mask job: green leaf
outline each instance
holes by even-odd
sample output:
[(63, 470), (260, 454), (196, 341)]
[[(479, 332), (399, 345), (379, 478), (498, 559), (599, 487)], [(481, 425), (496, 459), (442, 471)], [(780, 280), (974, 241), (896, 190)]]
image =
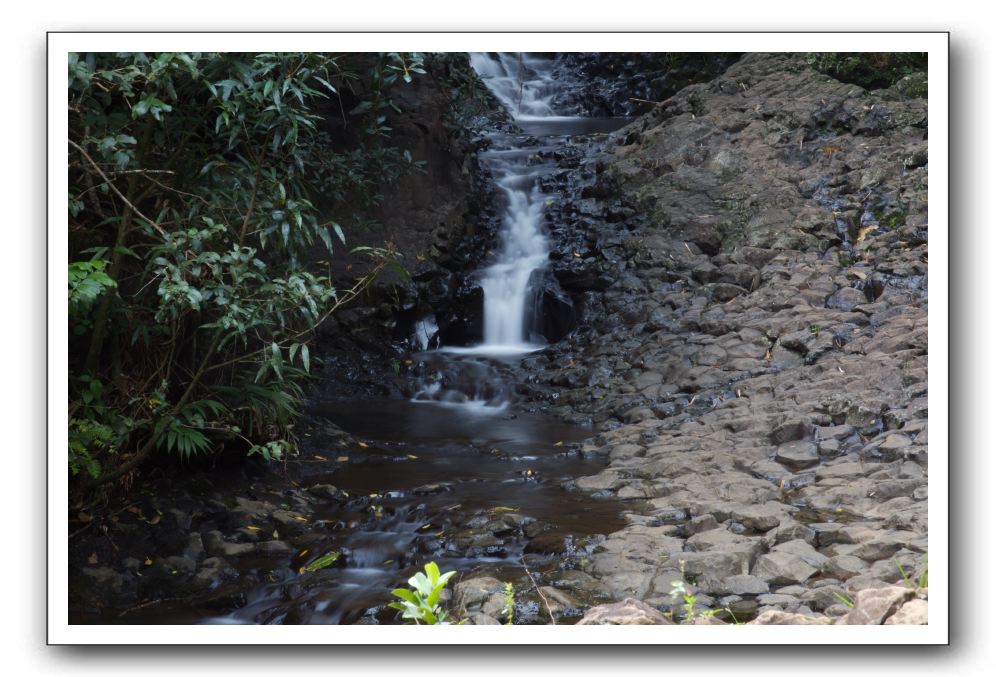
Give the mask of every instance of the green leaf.
[(339, 560), (341, 556), (341, 552), (337, 551), (332, 551), (320, 557), (303, 567), (306, 571), (311, 572), (317, 571), (325, 568), (333, 564)]
[(302, 363), (306, 372), (310, 373), (310, 352), (307, 344), (302, 344), (301, 349), (301, 355)]

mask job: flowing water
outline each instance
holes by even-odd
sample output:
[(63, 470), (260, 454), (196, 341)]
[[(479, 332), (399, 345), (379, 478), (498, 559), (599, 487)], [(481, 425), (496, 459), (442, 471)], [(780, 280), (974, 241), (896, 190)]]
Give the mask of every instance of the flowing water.
[[(294, 482), (304, 487), (322, 482), (333, 485), (350, 497), (317, 504), (308, 532), (291, 539), (297, 553), (233, 561), (240, 578), (213, 591), (198, 608), (165, 604), (123, 618), (127, 622), (314, 623), (397, 622), (393, 611), (384, 609), (392, 588), (400, 586), (421, 564), (432, 560), (463, 575), (484, 565), (495, 571), (521, 570), (518, 561), (529, 544), (522, 534), (492, 540), (473, 534), (472, 521), (509, 513), (540, 521), (565, 544), (621, 529), (623, 504), (565, 490), (571, 479), (600, 472), (605, 461), (581, 455), (578, 443), (592, 431), (517, 411), (507, 365), (544, 346), (537, 281), (550, 260), (545, 207), (559, 196), (543, 192), (544, 178), (558, 171), (556, 153), (575, 136), (605, 132), (621, 126), (621, 121), (561, 117), (549, 105), (558, 84), (551, 77), (554, 62), (546, 56), (476, 53), (470, 61), (490, 89), (509, 110), (521, 132), (492, 134), (480, 159), (493, 178), (505, 206), (494, 260), (475, 276), (484, 292), (484, 339), (477, 346), (441, 347), (434, 317), (421, 318), (411, 340), (422, 352), (413, 355), (429, 375), (411, 400), (318, 402), (309, 413), (313, 420), (329, 419), (362, 442), (362, 449), (326, 449), (312, 442), (309, 451), (346, 460), (332, 471), (318, 461)], [(301, 568), (316, 552), (343, 552), (339, 566), (302, 575)], [(253, 492), (257, 498), (279, 504), (286, 499), (278, 483)], [(563, 555), (548, 555), (547, 560), (555, 570)]]

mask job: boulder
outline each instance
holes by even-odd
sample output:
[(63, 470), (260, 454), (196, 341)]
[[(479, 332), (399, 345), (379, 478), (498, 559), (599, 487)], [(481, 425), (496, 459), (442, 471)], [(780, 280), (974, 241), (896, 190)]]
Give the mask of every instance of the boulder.
[(808, 563), (800, 556), (784, 551), (776, 551), (760, 556), (757, 560), (751, 573), (756, 576), (765, 580), (774, 585), (787, 585), (795, 583), (802, 583), (817, 573), (817, 569)]
[(882, 588), (861, 590), (855, 594), (852, 610), (839, 620), (837, 624), (846, 625), (881, 625), (907, 602), (915, 597), (915, 591), (907, 587), (892, 586)]
[(928, 601), (919, 599), (912, 599), (904, 604), (900, 609), (885, 621), (885, 625), (928, 625)]
[(578, 623), (578, 625), (662, 625), (675, 624), (674, 621), (665, 616), (661, 612), (645, 603), (632, 598), (627, 598), (621, 602), (596, 606), (589, 609)]
[(753, 620), (748, 622), (747, 625), (827, 625), (832, 622), (829, 618), (818, 616), (811, 616), (799, 613), (792, 613), (776, 610), (768, 610), (761, 613), (758, 617)]

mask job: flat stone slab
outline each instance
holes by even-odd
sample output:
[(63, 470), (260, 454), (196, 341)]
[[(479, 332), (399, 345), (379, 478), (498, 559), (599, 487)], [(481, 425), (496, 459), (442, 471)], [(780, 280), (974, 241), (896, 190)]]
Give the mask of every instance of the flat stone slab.
[(779, 446), (775, 454), (775, 460), (791, 469), (798, 470), (804, 469), (815, 466), (819, 463), (820, 459), (819, 451), (817, 445), (812, 442), (803, 440), (797, 440), (795, 441), (787, 442)]

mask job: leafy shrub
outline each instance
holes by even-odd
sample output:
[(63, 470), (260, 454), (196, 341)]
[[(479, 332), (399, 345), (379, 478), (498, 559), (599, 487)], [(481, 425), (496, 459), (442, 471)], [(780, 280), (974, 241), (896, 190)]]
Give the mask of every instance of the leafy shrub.
[(820, 72), (829, 75), (842, 82), (858, 85), (866, 89), (877, 89), (890, 87), (904, 76), (927, 69), (927, 54), (919, 52), (881, 53), (807, 53), (806, 58), (807, 62)]
[(451, 571), (441, 575), (438, 567), (435, 562), (428, 562), (424, 568), (426, 573), (418, 572), (407, 581), (412, 589), (397, 588), (391, 592), (402, 601), (389, 603), (389, 607), (399, 610), (402, 618), (410, 621), (414, 624), (439, 625), (450, 625), (449, 614), (439, 606), (439, 598), (448, 581), (457, 572)]
[[(367, 260), (360, 275), (313, 262), (317, 246), (331, 253), (346, 244), (347, 223), (380, 197), (383, 187), (414, 166), (408, 153), (391, 145), (385, 115), (392, 107), (389, 90), (424, 72), (421, 54), (213, 53), (76, 53), (68, 55), (69, 121), (69, 169), (70, 471), (104, 483), (128, 474), (156, 449), (188, 458), (229, 443), (272, 460), (294, 451), (292, 423), (302, 392), (300, 385), (316, 365), (309, 344), (315, 328), (335, 309), (360, 293), (390, 257), (389, 251), (365, 248), (355, 254)], [(93, 383), (102, 383), (99, 406), (87, 401)], [(337, 289), (332, 275), (348, 280), (347, 289)], [(117, 452), (128, 449), (130, 458), (122, 462)]]

